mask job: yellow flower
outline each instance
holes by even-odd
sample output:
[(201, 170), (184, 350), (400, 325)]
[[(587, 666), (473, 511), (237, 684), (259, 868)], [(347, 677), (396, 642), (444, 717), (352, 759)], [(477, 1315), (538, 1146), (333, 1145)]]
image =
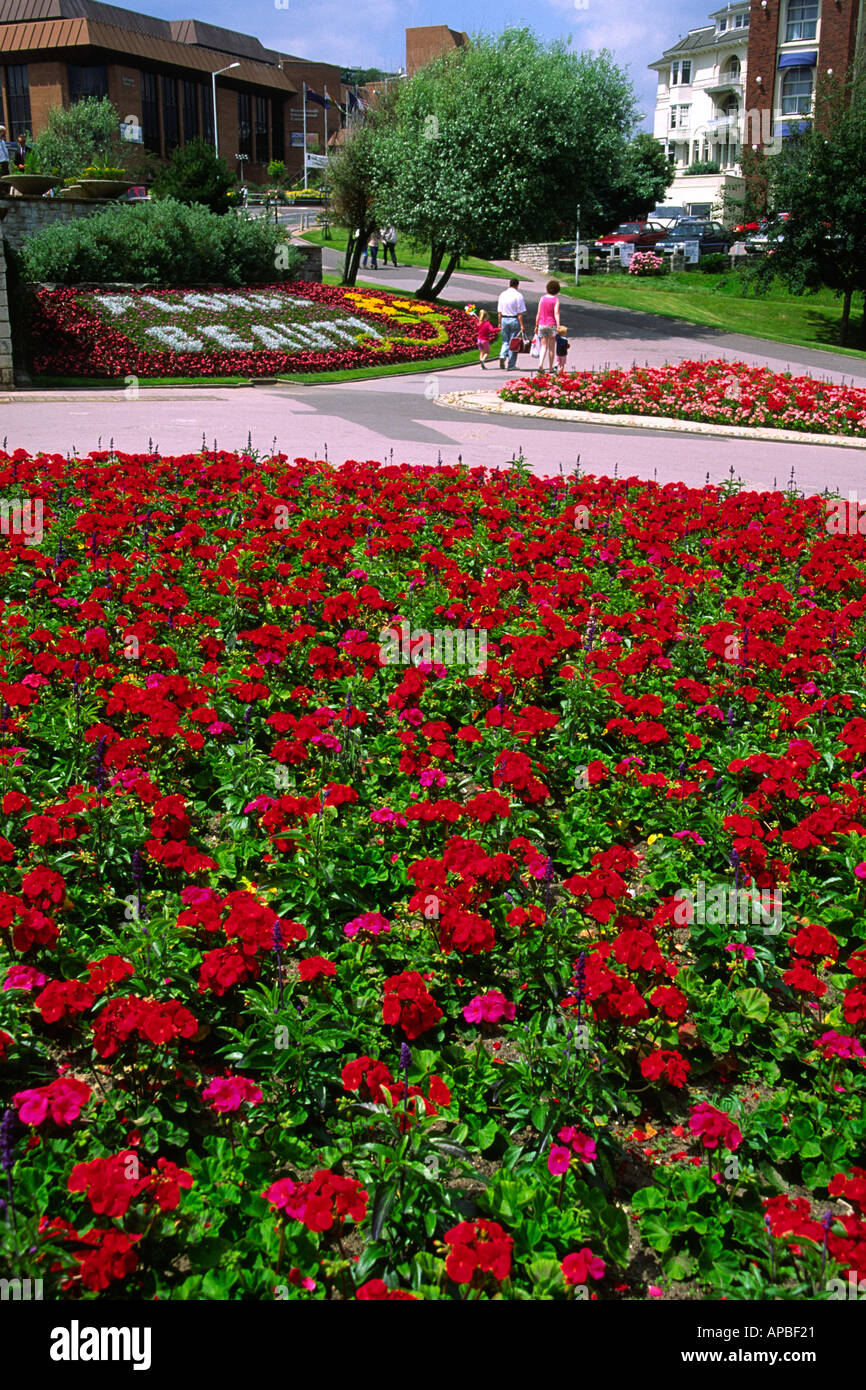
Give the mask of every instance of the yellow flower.
[(665, 837), (657, 834), (653, 834), (649, 836), (647, 841), (648, 846)]

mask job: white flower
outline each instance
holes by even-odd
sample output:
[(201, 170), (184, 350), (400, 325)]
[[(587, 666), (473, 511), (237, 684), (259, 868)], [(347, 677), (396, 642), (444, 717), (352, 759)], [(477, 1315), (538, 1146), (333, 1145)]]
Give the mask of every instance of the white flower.
[(172, 325), (159, 325), (144, 330), (149, 336), (153, 336), (162, 346), (177, 351), (185, 351), (194, 352), (203, 350), (203, 344), (201, 340), (192, 337), (179, 327)]

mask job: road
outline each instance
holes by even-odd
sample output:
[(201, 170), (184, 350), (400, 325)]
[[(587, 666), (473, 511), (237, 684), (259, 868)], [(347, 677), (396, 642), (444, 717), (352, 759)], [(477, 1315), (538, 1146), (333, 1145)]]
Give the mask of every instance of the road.
[[(700, 484), (733, 476), (749, 487), (785, 487), (791, 479), (807, 494), (830, 487), (844, 493), (866, 486), (866, 451), (709, 437), (451, 411), (437, 404), (434, 396), (454, 390), (497, 389), (508, 377), (494, 365), (486, 370), (473, 366), (340, 384), (144, 389), (133, 399), (120, 392), (22, 390), (0, 398), (0, 431), (9, 446), (67, 454), (112, 446), (125, 452), (156, 448), (166, 455), (198, 450), (203, 442), (223, 448), (279, 449), (294, 457), (325, 457), (336, 463), (349, 458), (427, 464), (454, 463), (499, 468), (520, 455), (539, 476), (572, 470), (578, 458), (583, 472)], [(581, 369), (719, 356), (866, 385), (866, 360), (782, 345), (626, 310), (563, 299), (561, 308), (573, 344), (568, 366)], [(525, 279), (522, 288), (532, 315), (545, 277), (504, 262), (502, 282), (486, 277), (453, 276), (446, 297), (495, 309), (496, 297), (513, 269)], [(419, 285), (423, 271), (405, 266), (366, 273), (366, 280), (400, 292)], [(338, 266), (338, 254), (325, 250), (325, 270)]]

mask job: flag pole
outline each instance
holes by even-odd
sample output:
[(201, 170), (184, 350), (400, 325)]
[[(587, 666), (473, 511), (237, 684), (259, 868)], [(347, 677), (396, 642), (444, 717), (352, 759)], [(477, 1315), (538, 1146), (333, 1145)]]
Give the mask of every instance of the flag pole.
[(307, 114), (306, 91), (306, 83), (304, 79), (303, 84), (303, 141), (304, 189), (307, 190)]

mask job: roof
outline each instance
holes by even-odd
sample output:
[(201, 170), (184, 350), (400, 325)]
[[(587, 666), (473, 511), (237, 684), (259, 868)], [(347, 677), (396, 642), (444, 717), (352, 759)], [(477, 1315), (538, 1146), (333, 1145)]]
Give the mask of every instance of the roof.
[(745, 47), (748, 43), (749, 29), (729, 30), (721, 34), (716, 33), (715, 26), (707, 26), (690, 32), (669, 48), (665, 50), (661, 58), (647, 65), (650, 69), (665, 66), (674, 58), (696, 51), (717, 47), (728, 47), (739, 42)]

